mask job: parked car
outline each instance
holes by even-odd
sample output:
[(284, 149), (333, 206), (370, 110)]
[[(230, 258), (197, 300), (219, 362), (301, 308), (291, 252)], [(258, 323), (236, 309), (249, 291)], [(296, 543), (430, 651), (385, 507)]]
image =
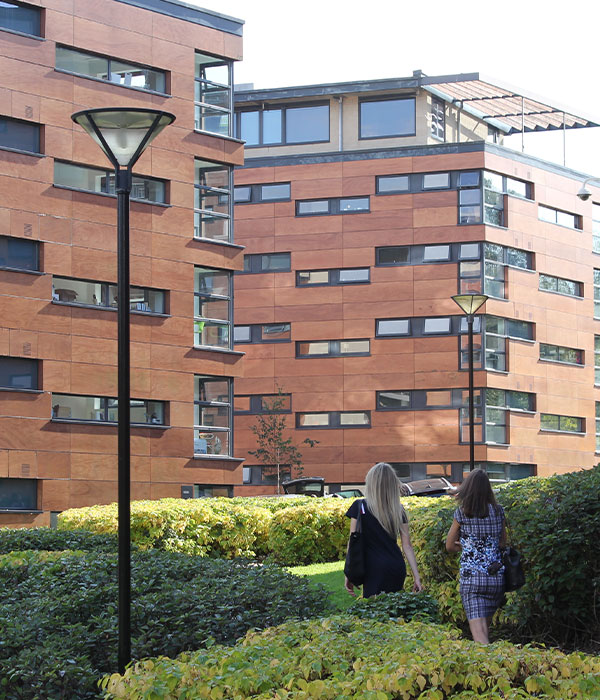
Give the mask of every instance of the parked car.
[(405, 496), (427, 496), (436, 497), (444, 495), (452, 495), (456, 490), (448, 480), (443, 477), (405, 482), (402, 485)]
[(302, 477), (283, 481), (281, 484), (286, 495), (303, 495), (307, 496), (320, 497), (324, 496), (325, 486), (325, 479), (321, 477)]
[(351, 488), (347, 489), (342, 489), (338, 491), (328, 494), (329, 497), (341, 498), (350, 499), (359, 498), (363, 498), (364, 496), (363, 492), (357, 488)]

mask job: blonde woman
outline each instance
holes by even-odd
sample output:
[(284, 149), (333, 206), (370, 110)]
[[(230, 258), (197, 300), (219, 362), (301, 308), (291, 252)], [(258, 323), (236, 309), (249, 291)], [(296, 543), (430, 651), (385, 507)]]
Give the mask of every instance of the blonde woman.
[[(365, 482), (366, 499), (354, 501), (345, 515), (350, 518), (350, 533), (354, 532), (360, 507), (365, 556), (365, 579), (363, 583), (363, 598), (371, 597), (383, 592), (388, 593), (402, 590), (406, 575), (406, 567), (402, 551), (408, 560), (414, 579), (413, 592), (421, 591), (422, 587), (416, 560), (409, 533), (408, 517), (400, 501), (400, 483), (391, 465), (382, 462), (374, 465), (367, 474)], [(345, 587), (349, 594), (356, 595), (353, 584), (346, 576)], [(398, 535), (401, 539), (402, 550), (398, 546)]]

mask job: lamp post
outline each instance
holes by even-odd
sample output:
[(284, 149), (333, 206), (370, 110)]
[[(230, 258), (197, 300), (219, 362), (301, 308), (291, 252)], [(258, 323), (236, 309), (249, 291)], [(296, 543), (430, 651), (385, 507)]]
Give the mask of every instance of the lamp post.
[(487, 295), (472, 292), (453, 296), (451, 297), (466, 315), (468, 330), (468, 359), (469, 381), (469, 434), (470, 456), (470, 471), (474, 471), (474, 392), (473, 349), (473, 331), (474, 315), (479, 309), (488, 299)]
[(118, 318), (118, 503), (118, 626), (119, 632), (118, 665), (121, 675), (131, 659), (131, 618), (130, 613), (131, 591), (130, 536), (130, 337), (129, 204), (132, 181), (132, 168), (150, 142), (168, 125), (175, 121), (175, 116), (164, 111), (133, 108), (85, 109), (71, 115), (72, 120), (83, 128), (97, 143), (115, 168), (115, 181), (117, 196), (117, 245), (118, 287), (117, 294)]

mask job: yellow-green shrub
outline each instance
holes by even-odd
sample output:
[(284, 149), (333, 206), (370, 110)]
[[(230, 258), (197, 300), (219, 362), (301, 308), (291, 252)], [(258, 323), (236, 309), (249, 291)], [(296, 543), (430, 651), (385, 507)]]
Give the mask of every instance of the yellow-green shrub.
[(350, 698), (357, 700), (451, 700), (486, 699), (581, 698), (600, 698), (600, 658), (577, 653), (566, 655), (556, 650), (515, 646), (505, 641), (486, 646), (461, 639), (458, 630), (429, 623), (396, 621), (384, 623), (340, 616), (302, 622), (291, 622), (260, 632), (250, 632), (233, 647), (214, 646), (202, 651), (181, 655), (174, 660), (165, 657), (140, 661), (128, 668), (123, 677), (116, 674), (103, 679), (102, 685), (107, 691), (106, 698), (137, 700), (156, 698), (163, 700), (273, 699), (304, 700)]

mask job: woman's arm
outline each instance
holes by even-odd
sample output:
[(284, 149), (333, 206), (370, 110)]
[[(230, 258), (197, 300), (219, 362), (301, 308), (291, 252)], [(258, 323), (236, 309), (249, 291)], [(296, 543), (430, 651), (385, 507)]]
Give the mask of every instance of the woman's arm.
[[(357, 596), (354, 590), (354, 586), (350, 580), (345, 576), (345, 588), (350, 595)], [(350, 518), (350, 534), (356, 531), (357, 518)], [(348, 550), (349, 544), (349, 540), (347, 548)]]
[(456, 519), (453, 519), (453, 522), (447, 536), (446, 543), (446, 550), (449, 552), (459, 552), (462, 548), (460, 542), (460, 525)]
[(400, 527), (400, 536), (402, 544), (402, 548), (412, 572), (414, 581), (413, 591), (417, 592), (423, 590), (423, 587), (420, 578), (416, 559), (410, 536), (409, 527), (408, 523), (403, 523)]

